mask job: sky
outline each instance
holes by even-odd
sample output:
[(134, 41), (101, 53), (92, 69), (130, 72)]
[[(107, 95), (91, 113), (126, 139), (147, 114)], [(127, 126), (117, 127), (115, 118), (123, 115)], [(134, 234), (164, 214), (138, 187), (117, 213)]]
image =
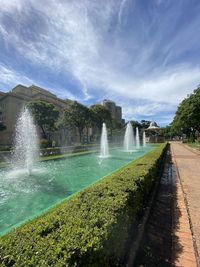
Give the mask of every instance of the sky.
[(115, 101), (117, 105), (123, 106), (123, 117), (127, 120), (155, 120), (161, 127), (169, 124), (172, 120), (180, 102), (200, 84), (200, 0), (194, 0), (60, 0), (0, 0), (0, 91), (7, 92), (19, 83), (28, 86), (34, 84), (49, 90), (61, 98), (75, 99), (88, 106), (100, 102), (104, 99), (109, 99)]

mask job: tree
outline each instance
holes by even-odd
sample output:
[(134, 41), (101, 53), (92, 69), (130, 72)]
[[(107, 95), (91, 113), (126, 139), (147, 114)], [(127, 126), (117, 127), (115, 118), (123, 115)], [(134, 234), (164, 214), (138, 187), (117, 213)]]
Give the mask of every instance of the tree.
[(95, 104), (97, 105), (92, 105), (90, 108), (92, 115), (92, 120), (95, 126), (96, 125), (99, 129), (99, 131), (102, 127), (103, 122), (107, 124), (108, 127), (110, 127), (112, 123), (112, 120), (110, 111), (105, 107), (99, 104)]
[[(2, 131), (6, 129), (6, 126), (4, 125), (2, 121), (0, 121), (0, 131)], [(2, 115), (1, 109), (0, 111), (0, 115)]]
[(142, 127), (141, 123), (137, 122), (139, 121), (135, 121), (131, 120), (132, 127), (135, 129), (137, 126), (140, 130)]
[(59, 112), (52, 103), (47, 102), (43, 101), (32, 101), (27, 104), (27, 105), (28, 108), (31, 112), (34, 117), (35, 121), (41, 129), (43, 134), (43, 138), (47, 138), (47, 131), (51, 131), (55, 129), (55, 124), (59, 116)]
[(66, 126), (72, 127), (76, 127), (78, 130), (79, 134), (80, 142), (82, 141), (82, 134), (85, 127), (89, 124), (90, 120), (90, 114), (89, 109), (85, 106), (75, 101), (69, 105), (68, 109), (65, 110), (63, 120), (63, 124)]
[(172, 129), (177, 132), (181, 132), (185, 133), (188, 137), (191, 136), (194, 140), (196, 131), (200, 132), (200, 87), (197, 88), (197, 89), (180, 103), (180, 105), (179, 105), (172, 123)]
[(147, 129), (150, 125), (151, 121), (143, 120), (142, 119), (140, 123), (143, 129)]

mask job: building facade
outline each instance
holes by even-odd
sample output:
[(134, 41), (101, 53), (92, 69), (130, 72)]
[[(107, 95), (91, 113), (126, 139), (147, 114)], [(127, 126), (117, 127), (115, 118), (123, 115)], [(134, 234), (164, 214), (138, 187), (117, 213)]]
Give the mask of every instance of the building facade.
[[(34, 85), (29, 86), (29, 87), (19, 84), (10, 91), (8, 93), (0, 92), (0, 110), (3, 112), (0, 116), (0, 122), (1, 120), (5, 126), (6, 124), (6, 130), (0, 132), (0, 146), (12, 146), (14, 137), (15, 129), (16, 122), (20, 112), (27, 103), (31, 101), (45, 101), (54, 104), (54, 105), (62, 116), (63, 111), (68, 108), (69, 104), (74, 101), (67, 99), (61, 99), (47, 90)], [(68, 129), (64, 128), (54, 132), (49, 133), (49, 139), (54, 140), (58, 146), (64, 146), (68, 144), (73, 144), (79, 142), (79, 137), (77, 129)], [(123, 123), (122, 116), (122, 109), (120, 106), (116, 106), (115, 102), (105, 99), (101, 104), (107, 108), (111, 113), (112, 118), (121, 123)], [(84, 129), (84, 136), (93, 136), (95, 131), (94, 127), (89, 129)], [(86, 137), (83, 138), (86, 139)]]
[(112, 118), (121, 123), (122, 123), (123, 119), (122, 121), (122, 108), (120, 106), (116, 106), (115, 102), (112, 101), (107, 99), (105, 99), (102, 101), (102, 105), (104, 106), (110, 111), (111, 115)]
[(27, 87), (23, 85), (18, 85), (9, 92), (7, 93), (0, 92), (0, 109), (2, 112), (0, 119), (6, 126), (6, 130), (0, 132), (0, 145), (6, 145), (10, 146), (13, 142), (13, 136), (15, 128), (16, 122), (18, 116), (25, 104), (31, 101), (40, 100), (46, 101), (55, 105), (59, 112), (63, 112), (68, 106), (72, 101), (68, 99), (64, 100), (59, 98), (55, 95), (44, 89), (34, 85)]

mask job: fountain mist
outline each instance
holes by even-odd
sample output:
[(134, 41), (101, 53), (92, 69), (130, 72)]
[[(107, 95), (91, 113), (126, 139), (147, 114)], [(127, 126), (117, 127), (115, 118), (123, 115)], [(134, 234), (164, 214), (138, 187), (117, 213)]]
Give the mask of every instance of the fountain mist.
[(33, 119), (29, 111), (26, 107), (21, 113), (17, 121), (16, 128), (15, 142), (14, 143), (15, 146), (13, 155), (12, 160), (13, 167), (18, 169), (22, 168), (27, 170), (28, 174), (31, 174), (34, 162), (38, 155), (37, 134), (36, 127), (34, 124)]
[(107, 132), (106, 125), (104, 122), (103, 124), (101, 136), (100, 154), (100, 157), (105, 158), (109, 156), (109, 150), (108, 143)]
[(138, 127), (136, 127), (136, 148), (139, 149), (140, 148), (140, 144), (139, 133)]
[(134, 135), (132, 126), (131, 122), (127, 122), (129, 123), (127, 124), (124, 138), (124, 150), (128, 152), (133, 151), (134, 149)]
[(143, 132), (143, 145), (145, 148), (146, 144), (146, 134), (144, 130)]

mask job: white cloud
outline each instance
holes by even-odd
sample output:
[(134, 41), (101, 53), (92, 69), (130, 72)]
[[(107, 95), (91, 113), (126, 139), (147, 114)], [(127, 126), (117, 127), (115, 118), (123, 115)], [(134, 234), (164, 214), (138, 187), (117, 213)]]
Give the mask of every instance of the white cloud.
[(170, 106), (165, 103), (161, 103), (163, 104), (156, 102), (153, 103), (151, 103), (141, 104), (137, 103), (137, 106), (130, 107), (126, 107), (125, 106), (124, 111), (128, 117), (135, 116), (154, 116), (161, 112), (169, 112), (173, 106)]
[(128, 98), (150, 99), (148, 100), (155, 101), (166, 102), (172, 104), (177, 104), (189, 93), (191, 93), (192, 89), (196, 88), (199, 83), (200, 79), (200, 68), (196, 67), (187, 66), (182, 66), (177, 68), (173, 68), (168, 71), (161, 73), (159, 73), (153, 77), (148, 79), (139, 80), (137, 81), (127, 80), (127, 82), (121, 84), (120, 80), (112, 86), (116, 92), (125, 96)]
[(20, 73), (18, 73), (14, 70), (9, 68), (4, 65), (0, 64), (0, 70), (1, 84), (7, 85), (9, 84), (11, 86), (16, 86), (16, 84), (22, 84), (28, 85), (33, 84), (33, 80), (27, 77)]
[(22, 8), (22, 5), (26, 3), (25, 2), (24, 0), (1, 0), (0, 3), (1, 7), (1, 11), (6, 12), (4, 11), (9, 12), (19, 10), (23, 9)]
[(122, 0), (119, 7), (118, 18), (119, 24), (123, 23), (122, 22), (122, 19), (123, 11), (125, 7), (127, 0)]
[[(186, 48), (180, 46), (179, 38), (185, 42), (184, 33), (191, 32), (192, 24), (181, 30), (179, 34), (167, 43), (162, 42), (164, 37), (162, 33), (168, 28), (168, 15), (164, 17), (162, 22), (154, 15), (152, 23), (159, 22), (158, 31), (154, 33), (151, 42), (145, 43), (145, 41), (139, 42), (137, 36), (133, 34), (126, 38), (118, 32), (111, 31), (113, 19), (116, 15), (119, 25), (123, 18), (125, 8), (129, 4), (127, 0), (93, 1), (86, 0), (78, 1), (63, 1), (49, 0), (47, 5), (38, 0), (25, 1), (21, 0), (6, 1), (0, 0), (2, 10), (8, 12), (15, 21), (15, 30), (12, 31), (1, 22), (2, 15), (0, 15), (0, 33), (7, 44), (14, 44), (19, 54), (34, 64), (73, 76), (82, 86), (83, 101), (87, 101), (94, 97), (96, 88), (102, 88), (102, 94), (130, 105), (124, 109), (125, 116), (129, 117), (132, 113), (136, 115), (149, 114), (153, 115), (172, 110), (194, 88), (200, 83), (200, 65), (179, 63), (170, 66), (169, 62), (176, 56), (175, 47), (178, 55), (184, 52)], [(22, 35), (22, 30), (33, 16), (33, 8), (38, 15), (35, 19), (41, 24), (37, 29), (36, 39), (32, 40), (28, 35)], [(3, 74), (2, 79), (6, 82), (26, 81), (27, 78), (10, 70), (0, 69)], [(132, 108), (130, 102), (138, 99), (147, 100), (146, 105), (137, 103), (137, 107)], [(74, 98), (74, 94), (68, 90), (63, 93), (56, 88), (58, 94)], [(143, 38), (148, 35), (151, 25), (145, 25), (144, 30), (141, 34)], [(159, 56), (157, 52), (163, 53), (163, 63), (155, 63)], [(195, 21), (195, 30), (199, 22)], [(175, 9), (171, 16), (175, 17)], [(157, 1), (158, 5), (164, 1)]]

